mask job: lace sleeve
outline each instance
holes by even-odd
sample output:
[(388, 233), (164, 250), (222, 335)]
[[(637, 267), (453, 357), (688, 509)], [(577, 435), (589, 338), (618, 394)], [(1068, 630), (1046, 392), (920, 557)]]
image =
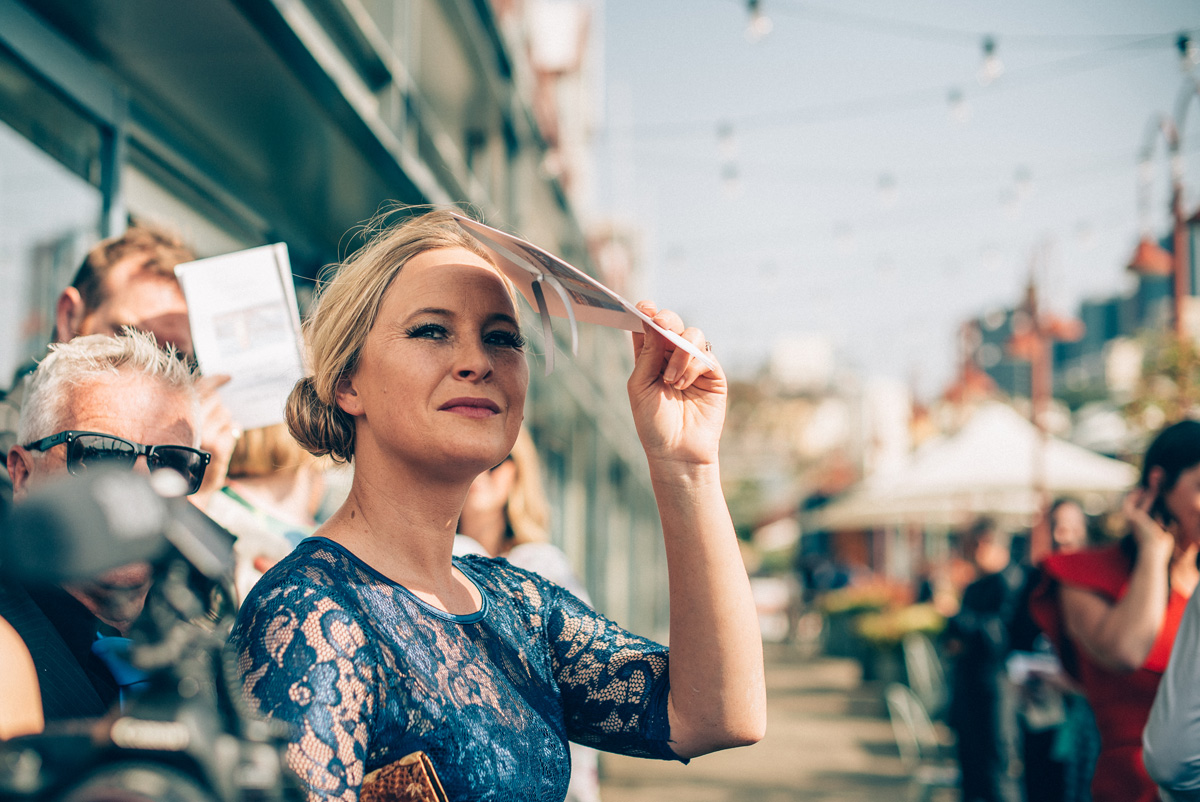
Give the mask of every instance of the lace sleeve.
[(306, 784), (311, 802), (357, 801), (377, 702), (374, 696), (378, 662), (357, 620), (326, 590), (292, 586), (280, 587), (248, 599), (230, 639), (248, 703), (262, 715), (285, 722), (291, 727), (291, 743), (287, 752), (288, 764)]
[(548, 596), (547, 627), (554, 675), (562, 696), (569, 739), (607, 751), (634, 756), (682, 761), (669, 747), (670, 731), (667, 709), (669, 687), (668, 648), (624, 630), (560, 587), (546, 582), (543, 591)]

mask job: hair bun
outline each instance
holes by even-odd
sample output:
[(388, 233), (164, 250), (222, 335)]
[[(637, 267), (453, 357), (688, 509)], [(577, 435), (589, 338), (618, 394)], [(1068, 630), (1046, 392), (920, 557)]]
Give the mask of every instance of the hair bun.
[(328, 404), (320, 399), (313, 376), (307, 376), (297, 382), (288, 397), (285, 409), (285, 418), (289, 432), (304, 449), (315, 456), (330, 456), (336, 462), (348, 462), (353, 456), (354, 451), (355, 431), (353, 418), (344, 412), (332, 398)]

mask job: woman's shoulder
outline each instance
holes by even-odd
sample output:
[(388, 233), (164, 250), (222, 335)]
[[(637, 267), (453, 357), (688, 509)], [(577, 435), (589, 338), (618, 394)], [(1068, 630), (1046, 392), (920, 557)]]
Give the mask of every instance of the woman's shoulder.
[(361, 584), (362, 572), (354, 556), (333, 542), (321, 537), (311, 537), (304, 540), (291, 552), (266, 571), (249, 592), (241, 606), (241, 618), (251, 611), (267, 606), (314, 604), (320, 599), (332, 599), (340, 603), (348, 587)]
[(1105, 546), (1067, 554), (1053, 554), (1046, 558), (1041, 565), (1044, 577), (1057, 583), (1093, 591), (1109, 596), (1118, 596), (1127, 583), (1132, 567), (1132, 561), (1123, 540)]
[(539, 607), (547, 601), (549, 597), (558, 593), (558, 586), (540, 574), (515, 564), (505, 557), (493, 557), (471, 554), (454, 557), (455, 564), (478, 585), (493, 594), (507, 597)]
[(568, 590), (588, 603), (586, 590), (571, 566), (569, 558), (561, 549), (551, 543), (539, 542), (531, 542), (515, 546), (506, 557), (512, 564), (533, 572)]

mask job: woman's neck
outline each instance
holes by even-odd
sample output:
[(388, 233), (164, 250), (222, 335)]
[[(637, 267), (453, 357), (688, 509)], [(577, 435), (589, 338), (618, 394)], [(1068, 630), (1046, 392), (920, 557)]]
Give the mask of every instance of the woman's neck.
[(479, 608), (478, 591), (452, 565), (453, 537), (457, 528), (458, 519), (471, 479), (439, 480), (420, 468), (393, 461), (386, 463), (359, 448), (352, 485), (346, 502), (317, 533), (340, 543), (373, 568), (435, 606), (452, 613), (471, 613)]

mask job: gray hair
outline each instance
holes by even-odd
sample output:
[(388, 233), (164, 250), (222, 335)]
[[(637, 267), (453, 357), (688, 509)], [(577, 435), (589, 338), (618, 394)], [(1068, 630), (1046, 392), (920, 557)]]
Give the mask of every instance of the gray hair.
[(125, 327), (119, 336), (99, 334), (78, 337), (67, 342), (50, 345), (51, 352), (31, 376), (29, 390), (22, 405), (17, 431), (17, 443), (23, 445), (50, 436), (60, 430), (68, 416), (72, 390), (91, 381), (119, 376), (126, 371), (157, 380), (164, 388), (182, 393), (189, 398), (194, 408), (193, 416), (197, 423), (196, 437), (198, 442), (199, 400), (194, 386), (195, 375), (192, 369), (181, 360), (172, 346), (160, 347), (152, 334)]

